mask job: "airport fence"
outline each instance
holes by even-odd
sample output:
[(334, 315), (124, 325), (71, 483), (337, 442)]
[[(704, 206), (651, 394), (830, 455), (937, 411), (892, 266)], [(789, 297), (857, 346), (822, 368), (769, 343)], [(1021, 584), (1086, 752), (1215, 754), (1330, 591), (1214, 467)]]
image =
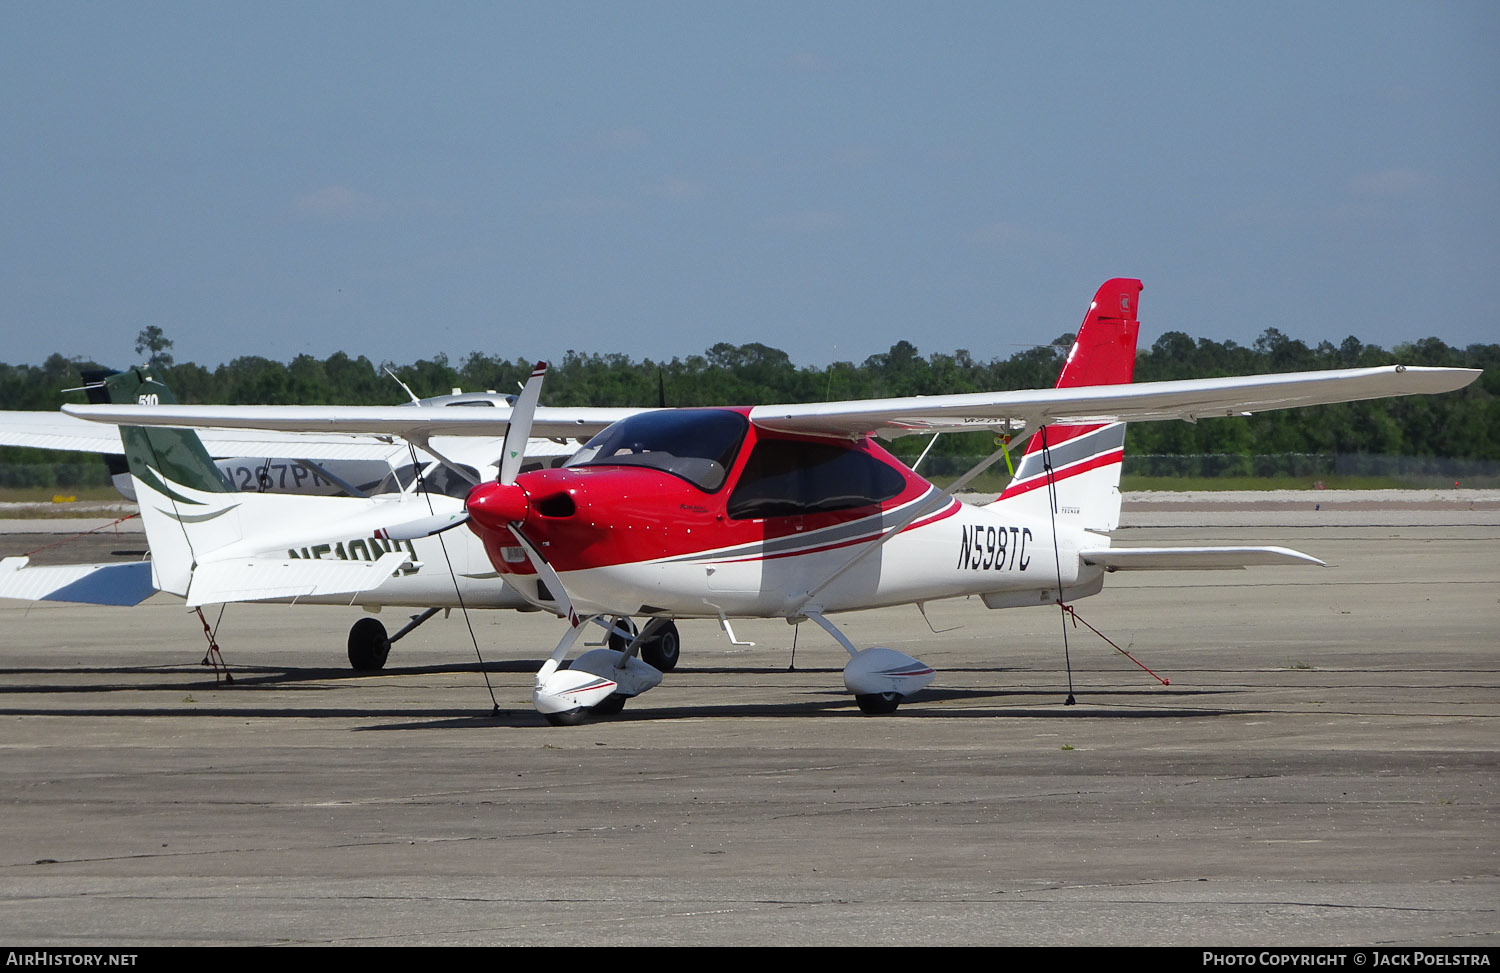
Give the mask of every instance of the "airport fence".
[(1405, 478), (1442, 478), (1458, 480), (1500, 476), (1500, 461), (1444, 457), (1389, 455), (1356, 453), (1202, 454), (1127, 454), (1123, 466), (1123, 474), (1159, 477), (1318, 477), (1323, 476)]
[(0, 463), (0, 487), (22, 489), (32, 488), (43, 489), (59, 488), (70, 489), (89, 487), (104, 487), (110, 484), (110, 477), (103, 463), (97, 459), (75, 462), (37, 463)]
[[(1299, 478), (1311, 480), (1332, 477), (1380, 478), (1405, 481), (1487, 481), (1500, 479), (1500, 461), (1446, 457), (1323, 453), (1235, 454), (1214, 453), (1188, 454), (1134, 454), (1125, 452), (1123, 475), (1169, 479), (1176, 478), (1212, 479), (1217, 478)], [(978, 456), (928, 456), (917, 469), (925, 476), (939, 480), (959, 476), (980, 460)], [(1003, 461), (991, 468), (991, 475), (1007, 476)]]

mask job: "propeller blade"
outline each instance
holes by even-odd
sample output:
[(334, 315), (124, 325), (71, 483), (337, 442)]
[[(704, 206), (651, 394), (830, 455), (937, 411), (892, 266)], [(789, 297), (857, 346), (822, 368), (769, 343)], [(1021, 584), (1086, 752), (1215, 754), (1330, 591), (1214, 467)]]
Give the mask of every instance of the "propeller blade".
[(522, 464), (542, 385), (548, 366), (546, 362), (538, 362), (512, 409), (511, 416), (504, 440), (498, 479), (500, 483), (508, 484), (514, 482)]
[[(497, 482), (509, 487), (515, 483), (523, 460), (542, 386), (548, 366), (546, 362), (538, 362), (514, 404), (504, 440)], [(580, 624), (560, 577), (521, 530), (521, 521), (515, 520), (507, 525), (560, 610), (575, 628)], [(521, 496), (524, 504), (524, 492), (518, 487), (513, 487)]]
[(574, 611), (571, 601), (559, 576), (521, 531), (519, 523), (511, 523), (510, 528), (511, 532), (525, 552), (540, 579), (545, 585), (564, 616), (576, 627), (580, 622)]
[(427, 537), (467, 523), (470, 515), (465, 510), (447, 513), (437, 514), (417, 519), (391, 527), (373, 530), (373, 536), (379, 539), (400, 541)]

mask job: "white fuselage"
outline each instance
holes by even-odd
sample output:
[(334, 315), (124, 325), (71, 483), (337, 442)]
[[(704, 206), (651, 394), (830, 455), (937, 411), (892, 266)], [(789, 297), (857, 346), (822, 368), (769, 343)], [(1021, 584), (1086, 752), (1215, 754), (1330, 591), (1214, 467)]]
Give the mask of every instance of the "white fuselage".
[(664, 614), (680, 617), (780, 617), (798, 615), (805, 609), (836, 612), (973, 595), (1056, 591), (1093, 583), (1098, 569), (1080, 568), (1079, 549), (1108, 546), (1108, 538), (1059, 524), (1055, 541), (1051, 522), (1011, 516), (999, 503), (980, 508), (955, 501), (939, 517), (909, 528), (872, 550), (870, 540), (848, 541), (851, 524), (807, 533), (789, 547), (784, 541), (707, 551), (687, 556), (559, 573), (579, 613)]

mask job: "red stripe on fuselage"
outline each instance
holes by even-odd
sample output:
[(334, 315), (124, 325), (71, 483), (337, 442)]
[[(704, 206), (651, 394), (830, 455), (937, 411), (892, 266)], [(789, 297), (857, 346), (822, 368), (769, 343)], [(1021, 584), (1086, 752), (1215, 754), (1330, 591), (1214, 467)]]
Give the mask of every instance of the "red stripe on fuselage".
[[(1117, 449), (1096, 456), (1061, 470), (1053, 471), (1051, 479), (1054, 483), (1085, 472), (1115, 463), (1121, 463), (1123, 459), (1123, 449)], [(1044, 473), (1034, 477), (1025, 483), (1019, 485), (1014, 483), (1008, 486), (999, 499), (1002, 500), (1047, 486), (1049, 477)]]
[[(783, 558), (823, 552), (870, 542), (881, 536), (882, 531), (876, 530), (851, 539), (769, 555), (756, 554), (715, 561), (715, 563), (737, 563), (775, 560)], [(956, 514), (960, 510), (961, 502), (955, 499), (945, 509), (902, 528), (902, 533), (940, 521)]]

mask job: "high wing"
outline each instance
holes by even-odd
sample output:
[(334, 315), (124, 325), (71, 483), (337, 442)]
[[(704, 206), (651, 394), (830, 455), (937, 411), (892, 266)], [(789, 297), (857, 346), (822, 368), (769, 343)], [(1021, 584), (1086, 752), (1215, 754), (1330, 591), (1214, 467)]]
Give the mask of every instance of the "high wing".
[(114, 430), (57, 412), (23, 411), (0, 411), (0, 445), (98, 453), (119, 453), (121, 449), (118, 433)]
[(1439, 393), (1463, 388), (1477, 379), (1481, 370), (1393, 365), (1380, 367), (1142, 383), (914, 397), (798, 405), (758, 406), (751, 410), (750, 420), (763, 428), (801, 434), (851, 436), (877, 434), (888, 438), (915, 433), (989, 427), (1012, 428), (1171, 419), (1186, 420), (1402, 395)]
[[(63, 405), (64, 413), (100, 422), (140, 426), (201, 427), (241, 430), (264, 430), (288, 433), (335, 435), (362, 435), (399, 438), (420, 444), (439, 436), (468, 436), (503, 437), (510, 422), (511, 409), (508, 405), (485, 409), (416, 409), (408, 407), (318, 406)], [(531, 429), (533, 437), (556, 438), (588, 438), (620, 419), (648, 410), (629, 408), (538, 408)]]
[[(313, 434), (254, 429), (221, 429), (202, 436), (204, 446), (212, 456), (276, 455), (318, 460), (349, 459), (387, 460), (405, 452), (405, 447), (372, 435), (353, 437), (346, 434)], [(122, 452), (118, 433), (109, 427), (58, 412), (20, 411), (0, 411), (0, 445), (108, 454)]]
[[(1392, 365), (1377, 367), (1190, 380), (784, 405), (754, 406), (749, 419), (762, 428), (799, 434), (850, 437), (874, 434), (889, 438), (915, 433), (976, 428), (1032, 428), (1046, 424), (1078, 425), (1125, 421), (1203, 418), (1403, 395), (1437, 393), (1461, 389), (1477, 379), (1481, 370)], [(62, 410), (72, 416), (116, 424), (270, 430), (288, 432), (399, 437), (420, 444), (435, 436), (501, 436), (509, 423), (510, 409), (446, 410), (438, 415), (402, 407), (65, 405)], [(534, 436), (583, 438), (618, 420), (648, 409), (538, 408), (531, 432)]]

